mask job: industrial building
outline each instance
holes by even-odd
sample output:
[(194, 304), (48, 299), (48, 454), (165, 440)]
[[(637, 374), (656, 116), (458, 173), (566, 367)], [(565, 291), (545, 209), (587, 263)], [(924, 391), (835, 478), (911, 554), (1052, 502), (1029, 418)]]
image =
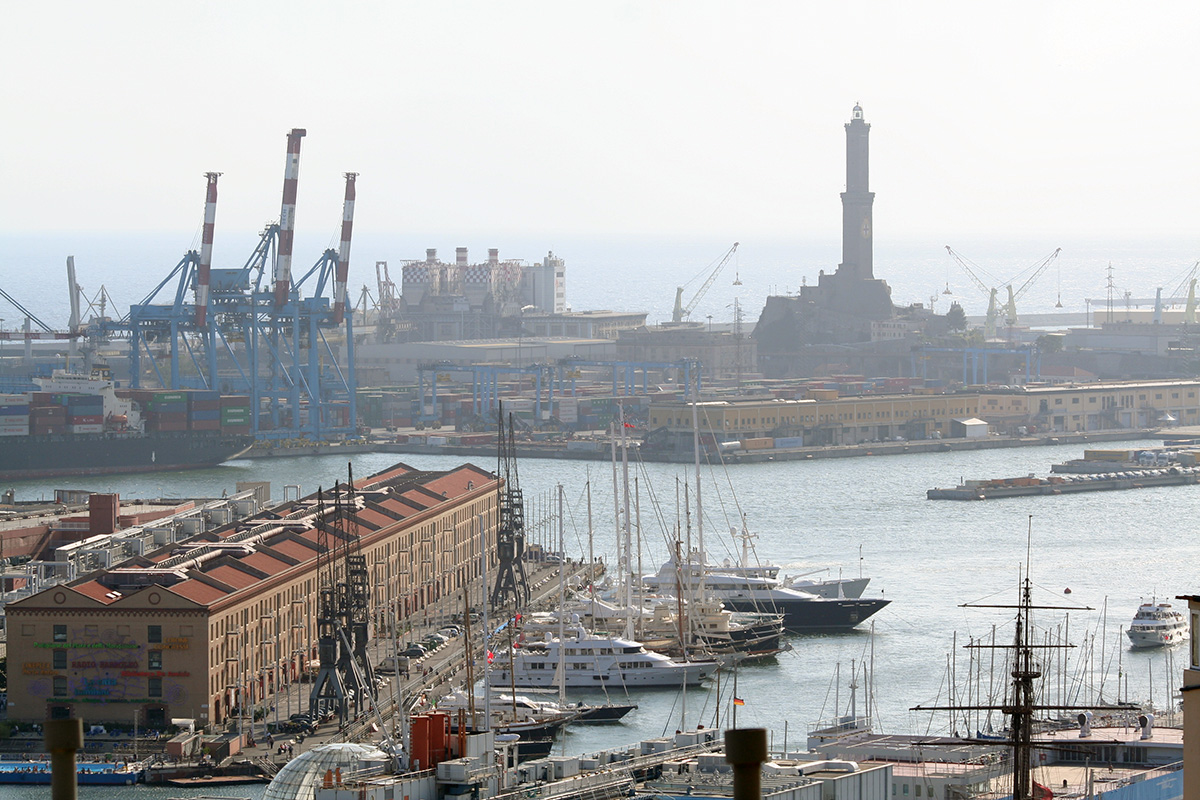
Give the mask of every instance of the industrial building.
[(470, 464), (442, 472), (419, 471), (401, 464), (362, 481), (359, 487), (296, 499), (217, 529), (54, 586), (8, 606), (8, 719), (21, 722), (76, 716), (95, 722), (137, 723), (144, 728), (165, 727), (174, 718), (195, 719), (199, 727), (222, 723), (238, 708), (251, 709), (283, 682), (297, 680), (318, 656), (318, 596), (322, 584), (321, 561), (340, 550), (362, 556), (376, 629), (389, 629), (413, 618), (436, 600), (464, 590), (483, 573), (481, 547), (495, 570), (498, 486), (496, 476)]
[[(834, 390), (811, 389), (804, 400), (757, 396), (699, 402), (698, 409), (700, 435), (719, 441), (740, 441), (769, 437), (799, 437), (805, 445), (838, 445), (896, 438), (923, 439), (955, 436), (954, 422), (972, 418), (983, 419), (995, 433), (1019, 433), (1020, 429), (1056, 432), (1131, 429), (1200, 424), (1200, 379), (1018, 387), (977, 392), (897, 394), (842, 397)], [(657, 400), (649, 408), (650, 430), (661, 429), (670, 447), (691, 448), (692, 408), (686, 402)]]

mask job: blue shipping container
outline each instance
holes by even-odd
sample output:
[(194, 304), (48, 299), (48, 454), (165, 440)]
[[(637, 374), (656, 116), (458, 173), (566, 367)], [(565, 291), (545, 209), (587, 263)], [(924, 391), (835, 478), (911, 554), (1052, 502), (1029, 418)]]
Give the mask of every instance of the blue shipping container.
[(23, 405), (12, 405), (0, 406), (0, 416), (28, 416), (29, 412), (29, 404)]
[(218, 420), (222, 417), (220, 409), (193, 409), (189, 414), (190, 419), (199, 421), (212, 420)]

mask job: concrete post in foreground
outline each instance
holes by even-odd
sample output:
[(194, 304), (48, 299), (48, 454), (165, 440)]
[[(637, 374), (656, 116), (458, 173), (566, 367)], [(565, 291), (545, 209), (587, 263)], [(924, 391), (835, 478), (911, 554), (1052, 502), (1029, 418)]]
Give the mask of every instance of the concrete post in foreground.
[(50, 754), (52, 775), (51, 782), (52, 800), (77, 800), (77, 775), (76, 754), (83, 746), (83, 724), (80, 718), (47, 720), (44, 724), (44, 737), (45, 745)]
[(761, 796), (761, 766), (767, 759), (767, 731), (762, 728), (726, 730), (724, 736), (726, 761), (733, 766), (733, 800), (758, 800)]

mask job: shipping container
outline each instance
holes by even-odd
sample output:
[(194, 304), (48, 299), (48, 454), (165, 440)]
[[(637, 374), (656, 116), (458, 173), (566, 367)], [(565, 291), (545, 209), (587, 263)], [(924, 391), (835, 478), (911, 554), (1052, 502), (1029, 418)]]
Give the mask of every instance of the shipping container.
[(94, 415), (92, 414), (69, 414), (66, 418), (66, 423), (70, 425), (92, 425), (103, 424), (104, 420), (103, 414)]
[(221, 429), (220, 421), (215, 419), (209, 420), (200, 419), (200, 420), (193, 419), (189, 423), (189, 429), (198, 431), (203, 430), (215, 431)]
[(152, 432), (174, 432), (185, 431), (188, 429), (186, 420), (178, 421), (147, 421), (146, 430)]
[(28, 404), (20, 405), (13, 404), (11, 405), (0, 405), (0, 417), (11, 416), (28, 416), (30, 412), (30, 407)]
[(795, 436), (791, 437), (779, 437), (774, 439), (774, 446), (777, 448), (796, 448), (803, 447), (803, 436)]
[(219, 421), (221, 417), (221, 413), (219, 408), (210, 409), (200, 409), (193, 407), (189, 413), (189, 418), (193, 420), (201, 421)]
[(98, 434), (103, 432), (103, 425), (99, 424), (67, 424), (66, 431), (72, 434)]
[(742, 440), (742, 445), (745, 450), (754, 450), (771, 449), (774, 445), (774, 439), (762, 437), (764, 438), (754, 438)]

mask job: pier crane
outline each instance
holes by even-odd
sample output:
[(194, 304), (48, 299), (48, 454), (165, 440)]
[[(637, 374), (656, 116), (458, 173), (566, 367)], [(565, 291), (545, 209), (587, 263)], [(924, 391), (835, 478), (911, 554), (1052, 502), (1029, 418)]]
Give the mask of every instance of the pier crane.
[[(946, 245), (945, 249), (976, 286), (988, 299), (988, 308), (985, 319), (984, 339), (994, 338), (996, 334), (996, 323), (1003, 310), (1006, 325), (1011, 328), (1018, 324), (1017, 303), (1045, 272), (1061, 252), (1061, 248), (1057, 248), (1048, 255), (1007, 281), (1000, 281), (975, 264)], [(990, 278), (993, 284), (1003, 284), (1007, 290), (1007, 300), (1001, 305), (998, 299), (998, 288), (985, 284), (984, 277)], [(1013, 284), (1025, 278), (1018, 288), (1014, 290)]]
[(672, 324), (679, 324), (688, 318), (699, 302), (709, 290), (723, 269), (735, 254), (740, 243), (735, 242), (719, 259), (715, 266), (710, 270), (706, 267), (707, 275), (703, 283), (685, 306), (683, 302), (683, 295), (687, 287), (706, 274), (703, 271), (683, 286), (677, 287), (674, 306), (672, 314)]
[[(1197, 322), (1197, 298), (1196, 291), (1198, 279), (1200, 275), (1200, 261), (1196, 261), (1180, 275), (1174, 289), (1164, 298), (1161, 287), (1155, 298), (1132, 297), (1128, 292), (1124, 300), (1126, 306), (1136, 307), (1153, 305), (1155, 309), (1155, 322), (1161, 322), (1162, 311), (1182, 305), (1184, 309), (1183, 323), (1194, 326)], [(1088, 299), (1089, 304), (1101, 305), (1108, 300)]]
[(355, 432), (356, 420), (353, 313), (346, 313), (346, 293), (357, 173), (347, 172), (339, 247), (326, 249), (311, 269), (293, 281), (292, 262), (300, 145), (305, 129), (292, 129), (288, 135), (280, 220), (267, 225), (248, 260), (239, 268), (213, 268), (212, 259), (219, 172), (206, 172), (206, 199), (201, 250), (190, 250), (148, 296), (119, 320), (101, 322), (101, 333), (122, 333), (129, 336), (131, 385), (170, 389), (195, 388), (249, 396), (251, 432), (258, 438), (323, 438)]

